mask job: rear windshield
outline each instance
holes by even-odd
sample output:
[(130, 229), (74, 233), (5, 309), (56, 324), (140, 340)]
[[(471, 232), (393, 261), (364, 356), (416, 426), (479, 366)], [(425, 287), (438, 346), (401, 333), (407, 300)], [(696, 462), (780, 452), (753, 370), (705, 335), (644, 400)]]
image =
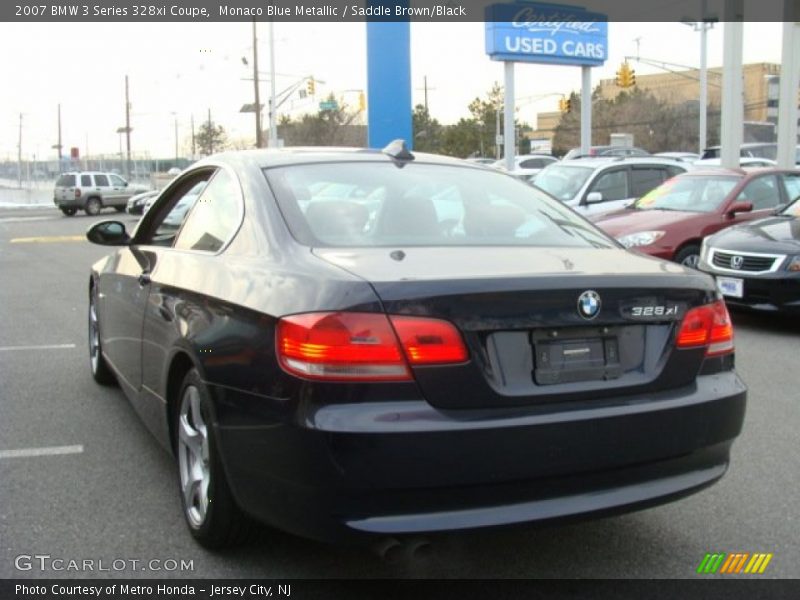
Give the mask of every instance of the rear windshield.
[(75, 187), (75, 174), (66, 174), (60, 176), (57, 181), (56, 184), (57, 187)]
[(328, 247), (463, 246), (502, 245), (596, 247), (609, 248), (617, 246), (606, 235), (562, 205), (526, 184), (506, 175), (483, 169), (415, 163), (399, 168), (390, 163), (358, 162), (313, 164), (266, 169), (265, 173), (293, 236), (307, 246)]

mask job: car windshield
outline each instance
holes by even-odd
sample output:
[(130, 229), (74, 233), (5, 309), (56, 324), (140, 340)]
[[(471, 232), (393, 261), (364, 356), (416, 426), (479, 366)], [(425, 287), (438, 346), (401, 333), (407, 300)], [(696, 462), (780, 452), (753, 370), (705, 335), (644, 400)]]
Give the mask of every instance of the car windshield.
[(70, 174), (68, 175), (61, 175), (58, 179), (56, 183), (57, 187), (75, 187), (75, 175)]
[(733, 176), (714, 176), (693, 176), (675, 177), (665, 182), (635, 202), (632, 208), (640, 210), (668, 210), (707, 213), (715, 212), (720, 207), (737, 184), (741, 178)]
[(556, 164), (548, 166), (538, 173), (532, 183), (537, 187), (547, 192), (562, 201), (572, 200), (595, 169), (588, 167), (573, 167)]
[(795, 199), (795, 200), (778, 214), (796, 217), (800, 217), (800, 196)]
[[(265, 173), (293, 236), (304, 245), (322, 247), (472, 246), (503, 245), (613, 248), (617, 245), (602, 232), (557, 202), (522, 182), (493, 171), (457, 166), (410, 163), (400, 168), (390, 163), (355, 162), (298, 165), (265, 169)], [(334, 188), (337, 194), (325, 193)]]

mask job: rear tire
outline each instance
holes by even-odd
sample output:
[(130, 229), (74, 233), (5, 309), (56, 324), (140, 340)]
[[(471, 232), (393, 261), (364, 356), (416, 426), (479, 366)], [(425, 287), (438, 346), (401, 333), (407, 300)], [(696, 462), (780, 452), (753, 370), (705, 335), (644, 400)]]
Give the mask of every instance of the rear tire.
[(700, 248), (696, 245), (688, 245), (681, 249), (676, 255), (674, 261), (682, 265), (695, 269), (697, 269), (700, 256)]
[(204, 547), (214, 549), (239, 544), (249, 539), (259, 529), (249, 518), (244, 515), (236, 504), (226, 478), (213, 432), (212, 404), (210, 394), (196, 369), (191, 369), (184, 378), (176, 405), (175, 432), (175, 441), (179, 486), (184, 516), (192, 536)]
[(116, 378), (103, 356), (100, 335), (99, 321), (97, 313), (96, 294), (96, 289), (93, 285), (90, 295), (88, 322), (90, 367), (92, 375), (95, 381), (102, 385), (109, 386), (117, 383)]
[(84, 209), (87, 215), (94, 216), (98, 215), (102, 208), (102, 203), (100, 199), (96, 197), (92, 197), (87, 200), (86, 204)]
[(64, 215), (70, 217), (75, 215), (77, 211), (77, 208), (71, 207), (63, 207), (60, 209)]

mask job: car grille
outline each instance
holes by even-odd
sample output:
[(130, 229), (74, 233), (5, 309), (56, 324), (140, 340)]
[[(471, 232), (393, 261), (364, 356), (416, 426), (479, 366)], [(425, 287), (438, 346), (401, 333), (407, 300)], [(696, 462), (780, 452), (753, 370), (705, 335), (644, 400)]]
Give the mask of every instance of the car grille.
[(775, 262), (778, 257), (773, 256), (750, 255), (743, 253), (739, 253), (715, 251), (712, 260), (714, 266), (724, 269), (746, 272), (763, 272), (771, 270)]

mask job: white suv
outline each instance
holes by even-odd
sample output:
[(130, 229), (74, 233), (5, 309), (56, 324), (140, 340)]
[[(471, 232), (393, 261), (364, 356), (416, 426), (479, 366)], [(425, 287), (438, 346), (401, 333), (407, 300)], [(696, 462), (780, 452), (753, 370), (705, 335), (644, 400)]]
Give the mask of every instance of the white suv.
[(563, 161), (547, 166), (534, 177), (531, 183), (563, 202), (585, 216), (595, 216), (623, 208), (672, 177), (693, 169), (691, 163), (673, 159), (650, 157), (597, 157)]
[(120, 212), (125, 212), (127, 201), (131, 196), (148, 190), (147, 189), (133, 186), (119, 176), (113, 173), (91, 172), (68, 172), (60, 175), (55, 185), (54, 194), (54, 203), (66, 216), (72, 216), (79, 210), (83, 210), (90, 215), (96, 215), (105, 207), (113, 207)]

